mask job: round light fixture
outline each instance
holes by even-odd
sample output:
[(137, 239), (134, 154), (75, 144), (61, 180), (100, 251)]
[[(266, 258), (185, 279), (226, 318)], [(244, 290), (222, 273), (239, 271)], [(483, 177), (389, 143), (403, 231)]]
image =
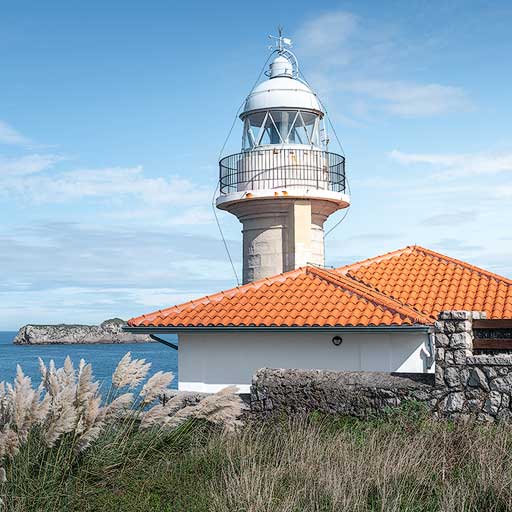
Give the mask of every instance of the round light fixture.
[(332, 343), (336, 346), (340, 346), (343, 340), (342, 339), (340, 336), (334, 336), (332, 339)]

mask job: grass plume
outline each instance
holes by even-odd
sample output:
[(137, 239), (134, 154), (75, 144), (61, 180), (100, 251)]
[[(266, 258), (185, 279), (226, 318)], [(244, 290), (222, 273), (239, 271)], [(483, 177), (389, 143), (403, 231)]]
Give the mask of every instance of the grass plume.
[[(158, 398), (172, 394), (169, 386), (175, 377), (169, 372), (158, 372), (147, 378), (151, 364), (142, 359), (133, 359), (128, 352), (119, 363), (112, 377), (112, 388), (104, 399), (100, 392), (99, 383), (94, 379), (92, 366), (81, 359), (77, 369), (68, 356), (62, 367), (57, 368), (52, 359), (47, 366), (43, 360), (39, 360), (41, 382), (36, 388), (18, 365), (14, 383), (0, 383), (0, 491), (8, 490), (0, 503), (6, 504), (15, 496), (8, 493), (10, 488), (24, 487), (23, 481), (31, 481), (36, 470), (39, 484), (53, 489), (61, 484), (79, 467), (87, 452), (103, 461), (108, 454), (112, 457), (109, 463), (115, 467), (124, 465), (133, 457), (137, 458), (158, 446), (163, 438), (177, 436), (177, 426), (190, 422), (197, 417), (205, 418), (207, 409), (213, 411), (211, 403), (215, 398), (207, 397), (204, 406), (199, 408), (199, 414), (182, 399), (172, 399), (149, 408)], [(218, 393), (219, 409), (227, 410), (225, 393)], [(168, 422), (168, 417), (184, 409), (177, 423)], [(140, 387), (139, 393), (118, 391), (124, 388), (134, 389)], [(229, 395), (234, 402), (240, 402), (239, 397), (230, 391)], [(212, 423), (218, 424), (219, 418), (212, 416)], [(241, 411), (235, 405), (229, 411)]]

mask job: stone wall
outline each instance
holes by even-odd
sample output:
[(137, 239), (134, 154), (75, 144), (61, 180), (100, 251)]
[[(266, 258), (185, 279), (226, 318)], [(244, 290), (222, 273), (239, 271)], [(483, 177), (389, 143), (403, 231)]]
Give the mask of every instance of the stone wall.
[(261, 369), (254, 375), (251, 390), (251, 410), (258, 414), (271, 414), (275, 412), (302, 413), (315, 410), (364, 417), (411, 400), (423, 402), (436, 416), (460, 420), (477, 419), (481, 421), (512, 420), (512, 355), (473, 355), (473, 320), (485, 318), (485, 313), (464, 311), (444, 311), (432, 328), (435, 342), (435, 375), (419, 374), (410, 375), (369, 372), (335, 372), (320, 370)]
[(438, 400), (435, 409), (438, 414), (455, 419), (467, 419), (473, 416), (483, 421), (504, 420), (512, 420), (511, 400), (512, 388), (512, 355), (473, 355), (473, 337), (472, 320), (484, 318), (485, 313), (462, 311), (447, 311), (441, 313), (434, 327), (436, 348), (435, 357), (436, 366), (435, 385)]
[(293, 414), (317, 410), (325, 412), (365, 417), (389, 407), (397, 407), (405, 400), (430, 401), (434, 376), (426, 374), (396, 375), (380, 372), (337, 372), (321, 370), (260, 369), (254, 376), (251, 391), (251, 408), (253, 412), (267, 414), (277, 411)]

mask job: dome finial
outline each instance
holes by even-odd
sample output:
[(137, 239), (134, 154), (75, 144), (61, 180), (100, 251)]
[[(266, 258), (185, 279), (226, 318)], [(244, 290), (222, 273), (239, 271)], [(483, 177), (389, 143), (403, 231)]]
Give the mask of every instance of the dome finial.
[(276, 41), (274, 47), (273, 45), (268, 48), (278, 55), (270, 65), (270, 70), (265, 73), (269, 77), (274, 78), (278, 76), (286, 76), (292, 78), (296, 78), (299, 76), (298, 61), (296, 57), (290, 49), (292, 45), (292, 40), (289, 38), (283, 37), (283, 28), (280, 24), (278, 27), (278, 36), (268, 35), (269, 38)]

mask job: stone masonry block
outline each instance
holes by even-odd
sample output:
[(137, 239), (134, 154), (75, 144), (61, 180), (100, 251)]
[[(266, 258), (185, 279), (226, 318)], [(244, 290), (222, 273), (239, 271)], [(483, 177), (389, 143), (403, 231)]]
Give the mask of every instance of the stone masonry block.
[(445, 404), (445, 408), (446, 412), (451, 413), (458, 412), (462, 411), (464, 404), (464, 394), (461, 392), (450, 393), (447, 398)]
[(452, 311), (452, 319), (455, 320), (471, 320), (472, 318), (472, 312), (470, 311)]
[(472, 312), (470, 311), (442, 311), (438, 316), (439, 321), (440, 320), (470, 320), (472, 317)]
[(452, 324), (454, 327), (454, 332), (460, 333), (464, 332), (471, 333), (472, 331), (472, 321), (468, 320), (463, 320), (465, 321), (459, 321)]
[(501, 366), (508, 367), (512, 368), (512, 355), (508, 354), (502, 355), (480, 355), (472, 356), (468, 357), (468, 364), (474, 365), (485, 366)]
[(448, 335), (450, 335), (456, 332), (457, 330), (457, 326), (458, 322), (450, 321), (446, 321), (444, 324), (444, 332)]
[(453, 356), (454, 364), (458, 366), (461, 366), (466, 364), (468, 354), (472, 353), (464, 349), (458, 349), (453, 351)]
[(446, 384), (450, 387), (456, 387), (460, 385), (459, 373), (460, 373), (458, 368), (454, 367), (449, 367), (445, 369), (444, 373), (444, 377)]
[(469, 379), (470, 371), (468, 367), (463, 367), (459, 372), (459, 381), (461, 385), (465, 388), (467, 388), (467, 384)]
[(498, 411), (500, 407), (501, 403), (501, 393), (495, 391), (491, 391), (484, 405), (483, 409), (485, 412), (494, 416)]
[(438, 347), (448, 347), (449, 343), (449, 339), (447, 335), (443, 333), (436, 333), (435, 336), (435, 346)]
[(489, 391), (489, 385), (487, 381), (487, 378), (483, 371), (478, 368), (473, 368), (470, 373), (468, 381), (468, 386), (482, 389), (485, 391)]
[(510, 374), (502, 377), (498, 377), (494, 379), (490, 382), (490, 387), (492, 390), (509, 394), (512, 393), (512, 374)]
[(454, 349), (472, 349), (472, 335), (466, 332), (461, 333), (456, 333), (450, 336), (450, 347)]
[(437, 364), (436, 363), (435, 372), (435, 385), (439, 387), (443, 387), (445, 386), (444, 377), (444, 368)]
[(445, 326), (445, 322), (440, 320), (438, 320), (434, 322), (434, 332), (437, 333), (444, 333)]

